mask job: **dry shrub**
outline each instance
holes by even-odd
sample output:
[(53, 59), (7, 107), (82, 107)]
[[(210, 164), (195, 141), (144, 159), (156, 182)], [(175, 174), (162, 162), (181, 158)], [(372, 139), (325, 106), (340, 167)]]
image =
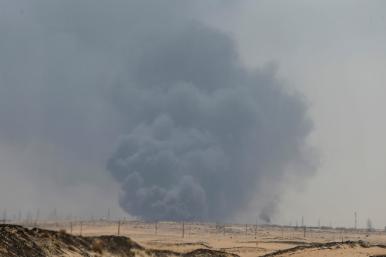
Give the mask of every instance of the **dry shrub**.
[(91, 247), (93, 251), (97, 253), (102, 254), (104, 246), (104, 244), (102, 240), (98, 239), (97, 239), (92, 242), (92, 246)]

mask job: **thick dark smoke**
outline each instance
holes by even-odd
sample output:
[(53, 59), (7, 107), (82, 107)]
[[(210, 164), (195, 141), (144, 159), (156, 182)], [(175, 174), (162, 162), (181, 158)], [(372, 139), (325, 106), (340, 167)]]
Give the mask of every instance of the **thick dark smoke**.
[(197, 23), (188, 23), (183, 27), (158, 36), (155, 42), (144, 42), (139, 57), (132, 62), (128, 71), (128, 82), (119, 84), (117, 100), (132, 126), (122, 138), (115, 152), (109, 161), (107, 168), (122, 185), (121, 206), (129, 213), (146, 219), (199, 220), (222, 220), (231, 218), (239, 211), (246, 208), (255, 196), (264, 180), (277, 180), (269, 190), (277, 193), (281, 178), (284, 174), (287, 166), (293, 164), (299, 169), (310, 167), (310, 163), (304, 158), (302, 151), (306, 138), (310, 131), (311, 125), (306, 116), (306, 107), (300, 98), (285, 91), (271, 70), (252, 72), (246, 70), (239, 61), (233, 42), (229, 37), (220, 32)]
[[(78, 183), (78, 178), (89, 179), (94, 177), (95, 170), (81, 168), (96, 166), (108, 160), (107, 169), (121, 185), (120, 205), (130, 214), (146, 219), (191, 220), (227, 220), (246, 210), (254, 203), (262, 210), (273, 210), (282, 189), (284, 180), (289, 176), (305, 176), (313, 164), (305, 154), (306, 140), (312, 125), (306, 114), (307, 107), (299, 95), (289, 92), (276, 77), (274, 68), (270, 67), (257, 71), (247, 70), (240, 61), (235, 44), (229, 36), (200, 22), (194, 10), (194, 4), (183, 1), (39, 1), (18, 4), (11, 0), (1, 3), (0, 30), (2, 37), (0, 48), (2, 58), (0, 62), (0, 139), (2, 143), (22, 146), (37, 142), (49, 149), (60, 149), (58, 159), (69, 165), (52, 165), (44, 172), (44, 176), (53, 175), (57, 184)], [(110, 151), (117, 140), (117, 146), (109, 158)], [(48, 162), (42, 157), (37, 162)]]

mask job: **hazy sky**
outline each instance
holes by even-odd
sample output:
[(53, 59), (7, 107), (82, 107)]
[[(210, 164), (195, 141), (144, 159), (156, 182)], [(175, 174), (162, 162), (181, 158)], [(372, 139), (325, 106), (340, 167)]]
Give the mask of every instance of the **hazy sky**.
[[(34, 213), (39, 207), (45, 215), (55, 208), (63, 215), (103, 215), (109, 207), (115, 215), (124, 215), (117, 202), (119, 187), (105, 169), (107, 161), (114, 149), (118, 136), (125, 133), (130, 125), (121, 122), (120, 113), (110, 101), (110, 86), (119, 84), (128, 63), (125, 58), (132, 57), (123, 44), (135, 44), (123, 33), (125, 26), (140, 38), (142, 32), (131, 28), (130, 24), (155, 16), (160, 20), (172, 13), (176, 20), (196, 20), (227, 35), (234, 40), (234, 49), (241, 55), (241, 60), (251, 71), (257, 68), (275, 67), (278, 77), (289, 91), (296, 90), (302, 94), (309, 107), (308, 114), (314, 125), (308, 141), (318, 153), (319, 163), (312, 176), (286, 187), (272, 222), (292, 225), (303, 216), (306, 224), (316, 225), (319, 218), (322, 224), (353, 226), (354, 210), (358, 212), (360, 225), (365, 227), (365, 220), (370, 217), (376, 227), (384, 227), (386, 223), (386, 207), (381, 204), (386, 192), (384, 184), (386, 180), (386, 136), (386, 119), (382, 116), (385, 108), (386, 84), (386, 26), (385, 3), (380, 1), (215, 1), (208, 4), (205, 0), (195, 4), (170, 1), (166, 4), (141, 4), (141, 17), (130, 4), (122, 9), (122, 1), (103, 4), (84, 1), (81, 6), (61, 5), (59, 9), (55, 1), (42, 1), (18, 3), (4, 1), (0, 3), (0, 31), (2, 35), (0, 46), (0, 129), (0, 203), (11, 215), (19, 210)], [(251, 223), (254, 215), (250, 213), (244, 217)], [(144, 30), (157, 30), (150, 23)], [(104, 20), (115, 29), (109, 31)]]
[(386, 208), (381, 203), (386, 191), (384, 184), (386, 177), (386, 138), (384, 132), (386, 128), (386, 121), (384, 117), (386, 89), (386, 74), (384, 70), (386, 62), (386, 17), (383, 11), (386, 5), (381, 1), (242, 1), (240, 4), (231, 5), (225, 10), (209, 18), (210, 22), (232, 33), (246, 62), (252, 67), (260, 66), (270, 61), (277, 63), (280, 76), (302, 92), (307, 98), (311, 106), (310, 111), (315, 126), (310, 142), (317, 147), (320, 157), (320, 165), (315, 176), (303, 187), (289, 189), (282, 204), (278, 220), (284, 223), (293, 222), (303, 214), (307, 224), (317, 224), (318, 218), (324, 224), (354, 226), (354, 211), (358, 212), (360, 225), (365, 226), (366, 218), (371, 217), (376, 226), (383, 227), (386, 223)]

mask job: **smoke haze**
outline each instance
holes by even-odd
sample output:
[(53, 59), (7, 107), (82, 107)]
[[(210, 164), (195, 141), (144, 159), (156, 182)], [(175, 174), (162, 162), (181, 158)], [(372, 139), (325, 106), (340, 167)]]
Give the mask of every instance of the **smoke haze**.
[(36, 179), (52, 177), (50, 181), (62, 185), (87, 184), (89, 179), (103, 182), (105, 166), (118, 185), (120, 206), (131, 215), (145, 219), (174, 220), (231, 220), (254, 205), (260, 213), (261, 219), (268, 222), (274, 213), (285, 182), (294, 178), (300, 183), (314, 171), (314, 160), (305, 141), (312, 130), (312, 122), (307, 116), (308, 107), (300, 94), (287, 88), (284, 82), (276, 77), (276, 65), (270, 64), (260, 69), (248, 70), (240, 60), (236, 45), (229, 35), (202, 22), (195, 13), (195, 5), (172, 1), (161, 2), (155, 1), (39, 1), (18, 3), (5, 1), (1, 3), (0, 30), (2, 37), (0, 45), (0, 136), (2, 147), (15, 153), (28, 148), (26, 167)]

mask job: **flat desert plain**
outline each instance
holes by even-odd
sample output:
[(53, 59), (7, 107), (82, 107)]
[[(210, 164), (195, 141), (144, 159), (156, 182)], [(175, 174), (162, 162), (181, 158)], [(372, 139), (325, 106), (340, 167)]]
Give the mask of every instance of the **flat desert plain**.
[(32, 224), (44, 229), (60, 231), (74, 236), (93, 237), (104, 235), (117, 235), (127, 237), (147, 249), (170, 251), (177, 253), (186, 254), (198, 249), (204, 249), (225, 252), (235, 256), (247, 257), (258, 256), (337, 256), (386, 256), (386, 231), (368, 231), (363, 229), (313, 228), (294, 227), (284, 226), (231, 224), (166, 222), (118, 221), (114, 221), (98, 220), (100, 221), (54, 222), (43, 222)]

